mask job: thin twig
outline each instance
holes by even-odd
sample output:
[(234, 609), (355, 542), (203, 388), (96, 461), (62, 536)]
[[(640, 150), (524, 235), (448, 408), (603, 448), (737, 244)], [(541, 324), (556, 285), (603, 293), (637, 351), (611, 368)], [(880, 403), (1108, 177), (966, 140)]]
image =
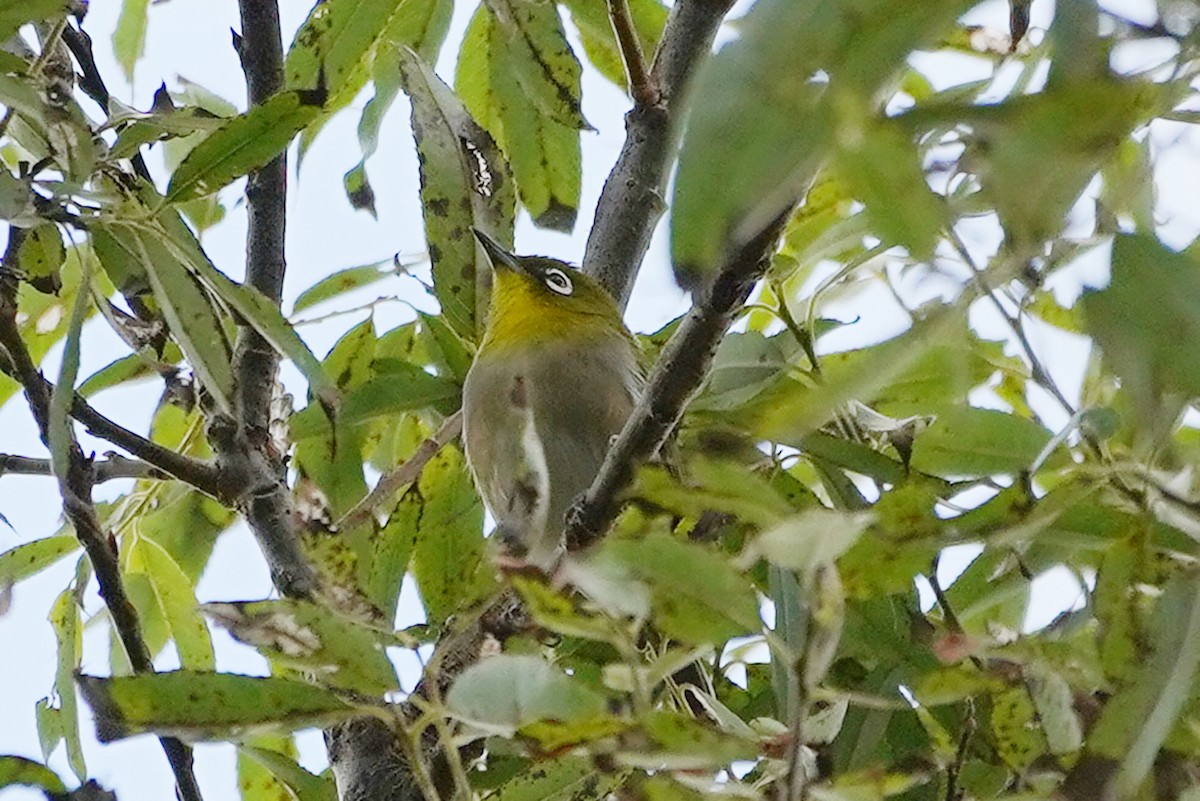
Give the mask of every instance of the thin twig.
[[(58, 479), (65, 514), (87, 554), (96, 576), (100, 592), (133, 670), (138, 673), (154, 673), (151, 653), (143, 637), (137, 611), (126, 593), (116, 552), (102, 526), (92, 500), (92, 491), (95, 480), (91, 461), (84, 455), (72, 433), (70, 437), (67, 466)], [(41, 375), (24, 342), (16, 322), (16, 304), (9, 293), (0, 293), (0, 347), (6, 352), (14, 377), (23, 387), (29, 407), (36, 421), (43, 442), (49, 443), (52, 386)], [(203, 801), (192, 769), (192, 750), (175, 737), (159, 737), (160, 742), (174, 773), (180, 798), (184, 801)]]
[(628, 4), (628, 0), (607, 0), (610, 21), (617, 40), (625, 68), (631, 95), (637, 106), (649, 106), (657, 104), (662, 96), (648, 71)]
[[(90, 36), (83, 30), (66, 25), (61, 32), (61, 38), (74, 57), (83, 73), (78, 83), (79, 87), (103, 109), (105, 113), (111, 116), (109, 107), (111, 96), (95, 62)], [(144, 180), (152, 183), (153, 179), (139, 149), (131, 158), (131, 163), (136, 174)]]
[(959, 786), (959, 779), (968, 755), (970, 742), (975, 732), (977, 724), (975, 717), (974, 700), (969, 697), (965, 701), (965, 715), (954, 761), (947, 769), (947, 777), (945, 801), (960, 801), (964, 796), (964, 789)]
[[(92, 462), (93, 482), (102, 483), (110, 480), (131, 478), (140, 479), (169, 480), (173, 478), (154, 466), (139, 460), (129, 459), (113, 452), (106, 459)], [(0, 477), (6, 474), (19, 475), (53, 476), (54, 472), (49, 459), (28, 457), (0, 453)]]
[(784, 213), (756, 236), (720, 270), (707, 290), (691, 309), (664, 348), (648, 378), (644, 392), (626, 424), (609, 450), (597, 476), (585, 494), (568, 515), (565, 538), (569, 551), (584, 548), (601, 538), (619, 509), (620, 495), (630, 483), (637, 467), (655, 454), (679, 421), (686, 405), (706, 377), (718, 344), (755, 284), (765, 271), (787, 217)]
[(410, 458), (381, 478), (371, 492), (345, 514), (334, 526), (336, 531), (347, 531), (369, 521), (380, 507), (391, 499), (398, 490), (418, 479), (425, 466), (441, 449), (458, 436), (462, 428), (462, 411), (457, 411), (445, 419), (439, 430), (421, 443)]
[(658, 96), (653, 104), (636, 104), (626, 117), (626, 140), (618, 159), (607, 180), (596, 209), (595, 222), (590, 233), (583, 262), (583, 271), (596, 278), (616, 298), (621, 309), (627, 304), (639, 268), (657, 224), (665, 210), (664, 196), (669, 172), (683, 127), (685, 89), (699, 64), (711, 49), (715, 34), (734, 0), (705, 0), (701, 2), (675, 2), (665, 27), (647, 80)]
[[(141, 436), (106, 417), (89, 404), (82, 396), (76, 394), (70, 410), (71, 416), (83, 425), (89, 433), (123, 449), (142, 461), (167, 474), (216, 498), (225, 498), (228, 494), (228, 487), (221, 479), (217, 466), (211, 463), (184, 455)], [(4, 358), (4, 352), (0, 350), (0, 371), (20, 382), (21, 378), (11, 360)], [(52, 383), (37, 373), (44, 390), (48, 396), (53, 394), (54, 387)]]

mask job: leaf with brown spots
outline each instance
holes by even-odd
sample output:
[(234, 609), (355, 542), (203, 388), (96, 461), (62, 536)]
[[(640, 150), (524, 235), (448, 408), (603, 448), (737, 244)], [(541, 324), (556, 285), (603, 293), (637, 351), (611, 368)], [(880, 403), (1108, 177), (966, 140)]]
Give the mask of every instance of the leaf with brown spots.
[(412, 120), (419, 158), (426, 233), (433, 274), (434, 290), (447, 322), (462, 336), (474, 341), (482, 320), (488, 267), (485, 256), (477, 248), (471, 227), (487, 231), (504, 244), (511, 246), (515, 200), (507, 164), (491, 136), (476, 123), (459, 99), (414, 52), (409, 51), (401, 61), (403, 85), (412, 101)]

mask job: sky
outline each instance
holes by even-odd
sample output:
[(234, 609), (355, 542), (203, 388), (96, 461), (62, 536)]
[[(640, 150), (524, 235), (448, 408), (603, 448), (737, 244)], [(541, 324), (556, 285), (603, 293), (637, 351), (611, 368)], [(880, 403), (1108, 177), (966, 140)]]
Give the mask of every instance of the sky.
[[(300, 292), (334, 270), (391, 259), (420, 261), (424, 247), (417, 191), (417, 165), (404, 98), (399, 98), (386, 119), (378, 151), (369, 165), (379, 219), (350, 208), (342, 189), (342, 174), (359, 160), (355, 128), (368, 92), (326, 126), (299, 166), (291, 160), (285, 312)], [(125, 82), (111, 52), (110, 39), (120, 8), (120, 0), (93, 0), (84, 26), (95, 42), (98, 65), (115, 97), (144, 110), (161, 82), (178, 89), (180, 77), (196, 82), (244, 107), (244, 83), (228, 32), (239, 27), (235, 0), (173, 0), (151, 4), (146, 53), (131, 85)], [(7, 656), (0, 660), (0, 752), (39, 758), (33, 703), (51, 691), (55, 646), (46, 615), (53, 598), (70, 579), (75, 560), (71, 559), (16, 587), (10, 612), (0, 617), (0, 640)], [(599, 130), (583, 135), (583, 195), (579, 221), (572, 236), (537, 230), (524, 217), (517, 226), (517, 251), (550, 255), (580, 262), (596, 199), (623, 142), (623, 115), (630, 105), (625, 95), (585, 66), (584, 115)], [(95, 741), (84, 705), (84, 750), (93, 776), (125, 801), (172, 798), (172, 778), (155, 740), (146, 736), (103, 746)], [(1158, 185), (1164, 239), (1182, 245), (1200, 231), (1200, 213), (1193, 196), (1200, 183), (1200, 138), (1182, 126), (1157, 125), (1151, 134), (1164, 147)], [(272, 592), (266, 568), (248, 531), (240, 524), (222, 537), (197, 591), (200, 602), (264, 598)], [(413, 306), (435, 309), (413, 279), (397, 278), (311, 312), (315, 315), (359, 305), (386, 294), (405, 299), (300, 328), (313, 350), (322, 356), (343, 332), (372, 313), (379, 332), (411, 319)], [(0, 480), (0, 510), (13, 529), (0, 527), (0, 550), (54, 533), (60, 522), (59, 500), (50, 478), (7, 476)], [(660, 226), (634, 292), (626, 320), (634, 330), (652, 331), (684, 311), (688, 302), (669, 274), (664, 224)], [(903, 323), (883, 289), (846, 296), (832, 311), (843, 319), (868, 316), (872, 326), (850, 333), (860, 340), (880, 340)], [(1067, 386), (1077, 385), (1088, 347), (1083, 341), (1042, 326), (1033, 327), (1033, 342)], [(245, 217), (233, 208), (226, 221), (205, 235), (204, 244), (217, 266), (237, 279), (242, 275)], [(197, 771), (206, 799), (234, 798), (233, 748), (222, 744), (197, 747)], [(149, 419), (158, 391), (144, 386), (105, 392), (94, 401), (101, 411), (137, 430)], [(0, 409), (0, 453), (43, 455), (26, 407), (19, 397)], [(1030, 627), (1042, 625), (1082, 596), (1075, 580), (1059, 573), (1038, 579)], [(123, 352), (117, 339), (98, 320), (86, 328), (80, 376), (87, 376)], [(218, 630), (213, 632), (219, 668), (237, 672), (264, 673), (265, 661)], [(931, 76), (939, 86), (986, 76), (988, 67), (978, 59), (960, 58), (938, 63)], [(475, 2), (460, 0), (437, 72), (451, 83), (459, 41)], [(1103, 266), (1094, 260), (1056, 278), (1063, 297), (1075, 297), (1083, 284), (1104, 281)], [(85, 636), (85, 672), (106, 673), (105, 630), (93, 625)], [(310, 10), (309, 0), (281, 0), (285, 44)], [(319, 733), (309, 732), (300, 736), (303, 764), (316, 771), (326, 764)], [(972, 21), (1006, 30), (1007, 6), (991, 1), (972, 14)], [(983, 227), (971, 233), (970, 245), (985, 253), (997, 243), (995, 231)], [(1053, 11), (1049, 0), (1034, 0), (1033, 27), (1045, 27)], [(935, 281), (907, 286), (913, 298), (952, 291)], [(418, 607), (411, 587), (405, 587), (400, 624), (411, 623)], [(1149, 3), (1132, 0), (1120, 5), (1121, 13), (1146, 22)], [(285, 383), (301, 396), (304, 387), (293, 367), (285, 366)], [(400, 659), (401, 679), (411, 687), (416, 661)], [(946, 569), (961, 571), (973, 553), (959, 550)], [(49, 762), (64, 778), (71, 776), (61, 749)], [(0, 793), (4, 801), (40, 798), (40, 794), (15, 790)], [(99, 487), (98, 499), (111, 498), (124, 487), (117, 481)], [(166, 175), (156, 149), (147, 160), (160, 179)], [(981, 329), (1000, 329), (982, 312), (972, 318)], [(169, 647), (157, 664), (165, 670), (176, 665)], [(240, 183), (222, 193), (230, 207), (237, 201)], [(44, 364), (52, 374), (58, 363), (57, 348)], [(85, 447), (104, 452), (104, 443), (85, 439)], [(99, 609), (93, 587), (88, 612)], [(834, 341), (826, 347), (845, 347), (852, 343)]]

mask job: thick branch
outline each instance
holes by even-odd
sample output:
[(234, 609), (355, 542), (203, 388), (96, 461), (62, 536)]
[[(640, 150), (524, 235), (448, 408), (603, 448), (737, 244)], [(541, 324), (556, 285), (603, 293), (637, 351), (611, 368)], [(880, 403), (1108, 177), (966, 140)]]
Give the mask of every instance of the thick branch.
[[(88, 556), (96, 576), (100, 593), (109, 611), (110, 617), (134, 671), (140, 673), (154, 673), (152, 655), (142, 635), (137, 611), (125, 591), (116, 551), (101, 523), (92, 500), (92, 491), (96, 479), (92, 463), (83, 453), (72, 433), (66, 469), (58, 479), (64, 510)], [(33, 361), (16, 324), (16, 306), (10, 294), (0, 292), (0, 345), (6, 353), (15, 378), (22, 386), (43, 442), (49, 443), (50, 417), (52, 391)], [(160, 742), (174, 773), (180, 797), (185, 801), (201, 801), (201, 796), (192, 767), (192, 750), (176, 738), (160, 737)]]
[[(110, 454), (107, 459), (92, 462), (91, 468), (93, 483), (101, 483), (111, 480), (124, 478), (170, 480), (170, 476), (152, 465), (138, 460), (129, 459), (118, 454)], [(54, 472), (49, 459), (27, 457), (0, 453), (0, 478), (6, 474), (25, 475), (52, 476)]]
[[(246, 281), (276, 303), (281, 301), (285, 269), (286, 181), (287, 160), (285, 152), (249, 176), (247, 191), (248, 228)], [(251, 105), (261, 105), (283, 86), (283, 53), (277, 0), (239, 0), (242, 32), (238, 47)], [(271, 346), (248, 326), (242, 326), (235, 354), (241, 416), (243, 424), (266, 427), (278, 358)]]
[(630, 418), (610, 448), (598, 474), (590, 487), (568, 516), (566, 538), (568, 551), (584, 548), (601, 538), (619, 510), (621, 494), (630, 483), (637, 467), (655, 454), (679, 421), (688, 402), (698, 390), (707, 374), (718, 344), (757, 281), (765, 271), (787, 217), (785, 213), (731, 258), (691, 309), (666, 345), (649, 376), (645, 390)]
[[(233, 359), (237, 382), (236, 420), (217, 420), (209, 430), (224, 477), (242, 489), (236, 500), (264, 552), (275, 586), (287, 597), (309, 597), (317, 590), (317, 573), (301, 551), (282, 456), (271, 447), (268, 431), (270, 404), (278, 370), (278, 358), (271, 346), (247, 324), (240, 328)], [(249, 176), (247, 188), (247, 211), (248, 217), (246, 282), (277, 304), (281, 298), (285, 270), (286, 154), (282, 154)], [(246, 79), (250, 105), (261, 105), (283, 86), (283, 53), (277, 0), (239, 0), (242, 34), (234, 37)]]
[(683, 127), (687, 84), (701, 60), (710, 52), (714, 37), (733, 0), (695, 0), (674, 3), (661, 38), (648, 81), (658, 94), (657, 102), (646, 103), (635, 94), (635, 106), (626, 117), (627, 139), (601, 194), (583, 262), (584, 271), (599, 280), (623, 308), (627, 304), (636, 275), (657, 223), (665, 210), (664, 196), (667, 178)]

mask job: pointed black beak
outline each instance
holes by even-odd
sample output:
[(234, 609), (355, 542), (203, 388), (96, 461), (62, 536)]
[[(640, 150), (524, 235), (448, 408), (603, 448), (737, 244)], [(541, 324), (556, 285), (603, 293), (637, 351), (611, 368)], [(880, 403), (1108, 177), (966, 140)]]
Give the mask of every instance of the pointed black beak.
[(487, 255), (494, 269), (499, 268), (506, 268), (519, 271), (520, 266), (515, 256), (488, 234), (477, 228), (473, 228), (473, 233)]

